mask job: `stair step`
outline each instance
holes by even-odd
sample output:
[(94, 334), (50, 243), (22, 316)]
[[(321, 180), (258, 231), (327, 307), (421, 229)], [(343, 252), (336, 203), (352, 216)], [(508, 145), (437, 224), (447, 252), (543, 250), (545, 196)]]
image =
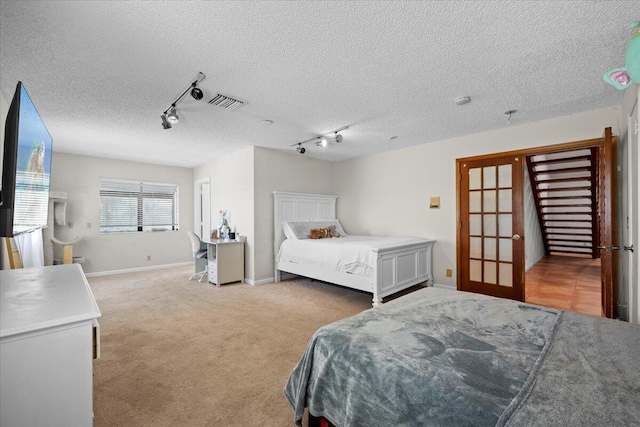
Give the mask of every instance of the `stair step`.
[[(568, 187), (556, 188), (538, 189), (539, 192), (547, 192), (568, 191), (578, 191), (591, 190), (591, 186), (578, 186), (574, 187)], [(541, 197), (542, 200), (545, 197)], [(564, 198), (566, 197), (562, 197), (560, 198)]]
[(563, 183), (567, 182), (588, 181), (590, 184), (591, 178), (590, 176), (585, 176), (583, 177), (560, 178), (546, 179), (536, 179), (536, 184), (538, 185), (542, 184)]
[(591, 248), (592, 246), (591, 242), (589, 241), (584, 240), (580, 241), (574, 240), (561, 240), (549, 239), (549, 246), (560, 246), (556, 244), (557, 243), (565, 243), (574, 244), (569, 246), (576, 246), (582, 248)]
[[(586, 199), (591, 200), (591, 196), (589, 195), (580, 195), (578, 196), (555, 196), (539, 197), (539, 200), (571, 200)], [(549, 206), (551, 205), (542, 205), (544, 207)]]
[(585, 253), (590, 253), (592, 252), (592, 248), (588, 247), (575, 246), (563, 245), (559, 245), (549, 244), (550, 250), (553, 251), (555, 250), (552, 248), (562, 248), (566, 249), (579, 250), (584, 252)]
[(557, 164), (562, 163), (566, 163), (580, 161), (590, 161), (591, 157), (590, 155), (584, 155), (580, 156), (562, 158), (545, 160), (536, 161), (532, 159), (531, 163), (534, 167), (540, 165)]
[[(542, 212), (543, 216), (546, 217), (546, 215), (585, 215), (592, 216), (592, 212), (577, 212), (573, 211), (575, 212)], [(591, 221), (588, 218), (587, 221)]]
[(548, 208), (587, 208), (591, 209), (591, 205), (590, 203), (586, 203), (584, 204), (553, 204), (541, 205), (542, 210), (543, 209)]
[[(545, 227), (554, 227), (553, 225), (548, 225), (549, 222), (591, 222), (591, 220), (589, 219), (557, 219), (545, 218), (544, 221)], [(560, 227), (564, 227), (564, 225), (562, 226), (555, 226), (555, 229), (556, 228)]]
[(559, 174), (564, 173), (587, 172), (591, 172), (592, 167), (588, 166), (584, 166), (586, 167), (579, 167), (561, 168), (549, 170), (536, 170), (533, 172), (537, 175), (544, 174)]

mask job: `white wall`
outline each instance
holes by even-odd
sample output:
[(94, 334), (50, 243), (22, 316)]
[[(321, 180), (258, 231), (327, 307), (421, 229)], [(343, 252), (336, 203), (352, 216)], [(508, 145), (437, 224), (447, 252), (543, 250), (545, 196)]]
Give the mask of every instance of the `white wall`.
[(545, 255), (543, 239), (539, 221), (528, 168), (524, 166), (524, 171), (525, 175), (524, 180), (524, 213), (525, 249), (525, 272), (530, 269)]
[(212, 226), (217, 225), (219, 209), (231, 210), (231, 226), (246, 237), (245, 250), (245, 278), (249, 284), (258, 284), (273, 281), (274, 277), (273, 230), (273, 191), (289, 191), (328, 194), (333, 193), (333, 163), (261, 147), (251, 147), (198, 167), (194, 171), (194, 180), (210, 177), (212, 198)]
[[(273, 191), (299, 192), (321, 194), (334, 194), (334, 163), (310, 158), (296, 153), (291, 153), (256, 147), (255, 152), (255, 203), (256, 245), (255, 272), (257, 280), (270, 281), (274, 279), (274, 216)], [(338, 206), (343, 202), (339, 199)]]
[[(87, 261), (82, 265), (86, 273), (106, 272), (188, 262), (192, 261), (191, 247), (186, 231), (193, 229), (193, 169), (107, 159), (60, 153), (54, 151), (52, 160), (51, 191), (67, 192), (67, 205), (66, 220), (73, 223), (73, 228), (56, 227), (56, 237), (61, 240), (70, 240), (77, 236), (81, 236), (82, 240), (74, 246), (74, 256), (85, 256)], [(180, 230), (175, 232), (99, 234), (99, 177), (142, 180), (156, 182), (179, 183), (179, 224)], [(151, 256), (151, 260), (147, 262), (147, 256)], [(53, 250), (60, 251), (60, 247)]]
[[(359, 234), (406, 235), (434, 238), (438, 240), (434, 248), (434, 282), (456, 287), (456, 193), (455, 160), (459, 158), (562, 143), (601, 137), (605, 127), (612, 127), (614, 134), (619, 132), (620, 109), (616, 107), (591, 111), (529, 124), (515, 125), (503, 129), (420, 145), (341, 162), (335, 165), (335, 188), (339, 196), (338, 215), (348, 233)], [(441, 209), (429, 209), (429, 196), (440, 196)], [(454, 269), (453, 277), (449, 278), (445, 275), (446, 269)]]
[(230, 228), (246, 238), (245, 249), (245, 277), (250, 284), (255, 276), (254, 269), (254, 182), (254, 146), (232, 154), (205, 164), (194, 169), (193, 179), (197, 180), (209, 177), (211, 192), (211, 227), (215, 229), (218, 225), (220, 210), (228, 210), (230, 214)]

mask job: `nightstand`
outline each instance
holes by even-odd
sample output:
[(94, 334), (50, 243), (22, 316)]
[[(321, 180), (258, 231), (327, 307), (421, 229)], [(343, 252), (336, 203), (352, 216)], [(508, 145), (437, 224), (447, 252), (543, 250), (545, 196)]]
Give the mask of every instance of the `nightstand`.
[(244, 242), (229, 240), (211, 240), (207, 242), (208, 272), (208, 279), (209, 283), (216, 284), (218, 288), (222, 284), (239, 281), (244, 284)]

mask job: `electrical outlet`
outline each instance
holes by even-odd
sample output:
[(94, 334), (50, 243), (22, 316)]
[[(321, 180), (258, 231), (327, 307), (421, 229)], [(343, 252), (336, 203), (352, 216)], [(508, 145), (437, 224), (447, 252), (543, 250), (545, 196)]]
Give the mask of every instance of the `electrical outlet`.
[(452, 269), (446, 269), (446, 277), (452, 277)]
[(151, 259), (151, 255), (147, 255), (147, 261), (150, 261)]
[(68, 228), (73, 228), (73, 222), (68, 222)]

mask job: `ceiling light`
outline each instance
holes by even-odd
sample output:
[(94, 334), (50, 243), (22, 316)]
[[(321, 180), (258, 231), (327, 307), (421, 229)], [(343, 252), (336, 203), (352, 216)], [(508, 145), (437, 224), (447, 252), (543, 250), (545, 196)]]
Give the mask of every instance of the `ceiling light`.
[(162, 114), (161, 116), (163, 123), (162, 122), (163, 129), (171, 129), (172, 126), (171, 125), (167, 120), (167, 118), (166, 114)]
[(470, 96), (462, 96), (455, 99), (457, 100), (454, 101), (456, 105), (463, 105), (469, 103), (471, 99)]
[[(292, 144), (292, 147), (296, 147), (296, 149), (300, 154), (304, 154), (305, 150), (301, 145), (304, 144), (314, 142), (316, 146), (322, 147), (326, 147), (330, 142), (341, 143), (344, 139), (342, 135), (338, 134), (338, 132), (345, 130), (349, 128), (349, 126), (345, 126), (327, 134), (319, 136), (314, 137), (299, 143)], [(335, 136), (331, 137), (329, 136), (332, 132)]]
[(194, 87), (191, 91), (191, 96), (196, 100), (200, 100), (203, 98), (203, 94), (202, 90), (196, 87)]
[(177, 114), (176, 108), (176, 104), (189, 92), (191, 92), (191, 96), (196, 100), (200, 100), (203, 98), (203, 94), (202, 90), (196, 87), (198, 83), (202, 81), (206, 76), (201, 72), (199, 72), (195, 79), (188, 86), (177, 98), (170, 106), (167, 110), (165, 110), (161, 116), (163, 121), (162, 125), (164, 129), (169, 129), (172, 127), (171, 124), (179, 123), (179, 118)]
[(175, 106), (172, 106), (166, 116), (166, 118), (170, 123), (174, 124), (179, 122), (179, 118), (177, 114), (177, 112)]
[(262, 120), (262, 122), (261, 123), (266, 126), (272, 125), (273, 123), (273, 121), (271, 120)]
[(328, 144), (330, 140), (330, 138), (326, 136), (322, 136), (319, 140), (316, 145), (319, 146), (326, 147)]
[(509, 122), (510, 124), (512, 115), (516, 113), (518, 111), (514, 109), (515, 110), (509, 110), (504, 113), (504, 114), (508, 116), (507, 121), (508, 124)]

